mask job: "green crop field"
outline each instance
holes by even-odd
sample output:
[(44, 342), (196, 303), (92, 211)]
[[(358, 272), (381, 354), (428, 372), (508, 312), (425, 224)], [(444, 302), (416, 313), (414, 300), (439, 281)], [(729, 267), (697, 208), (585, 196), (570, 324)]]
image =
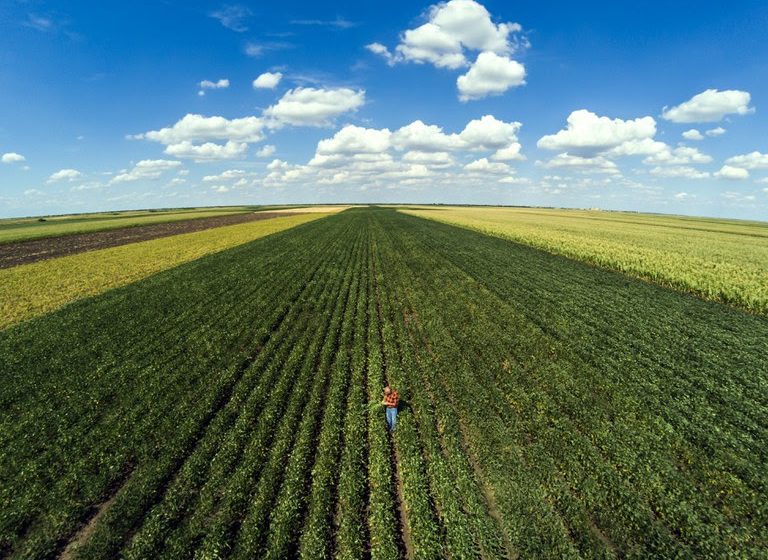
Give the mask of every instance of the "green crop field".
[(699, 295), (706, 298), (731, 304), (760, 313), (768, 313), (768, 223), (706, 218), (683, 217), (614, 212), (485, 207), (413, 207), (402, 210), (408, 213), (468, 228), (530, 245)]
[[(609, 269), (499, 237), (384, 208), (354, 208), (291, 227), (175, 266), (3, 329), (0, 340), (0, 558), (361, 558), (365, 559), (512, 558), (768, 558), (768, 317), (686, 293), (690, 287), (664, 279), (661, 285)], [(397, 428), (390, 436), (379, 401), (386, 381), (398, 388), (401, 399)], [(634, 229), (646, 231), (652, 249), (660, 226), (638, 219)], [(731, 256), (748, 270), (756, 263), (746, 250)], [(606, 245), (606, 261), (616, 263), (615, 247)], [(741, 226), (715, 223), (719, 235)], [(720, 285), (730, 285), (737, 276), (723, 276)], [(691, 220), (692, 236), (702, 225)]]

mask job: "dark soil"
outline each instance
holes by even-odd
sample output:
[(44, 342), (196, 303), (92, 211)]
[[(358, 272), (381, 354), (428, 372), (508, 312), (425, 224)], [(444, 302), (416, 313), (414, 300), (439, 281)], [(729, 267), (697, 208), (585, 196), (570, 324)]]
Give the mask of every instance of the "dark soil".
[(282, 213), (266, 212), (258, 212), (205, 218), (201, 218), (165, 223), (135, 226), (112, 230), (16, 242), (4, 244), (0, 244), (0, 269), (73, 254), (112, 247), (164, 237), (204, 230), (219, 227), (272, 218), (287, 215)]

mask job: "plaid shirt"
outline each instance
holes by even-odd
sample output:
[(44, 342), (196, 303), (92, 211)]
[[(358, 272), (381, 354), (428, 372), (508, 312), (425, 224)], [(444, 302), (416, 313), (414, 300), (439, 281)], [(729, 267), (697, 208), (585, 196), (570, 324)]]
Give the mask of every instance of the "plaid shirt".
[(384, 395), (384, 402), (387, 407), (392, 408), (396, 408), (400, 399), (396, 390), (392, 390), (389, 395)]

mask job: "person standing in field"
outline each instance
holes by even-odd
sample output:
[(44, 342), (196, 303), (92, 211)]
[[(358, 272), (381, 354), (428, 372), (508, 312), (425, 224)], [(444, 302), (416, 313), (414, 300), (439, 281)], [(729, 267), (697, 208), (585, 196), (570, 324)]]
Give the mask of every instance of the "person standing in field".
[(382, 404), (386, 407), (386, 419), (390, 432), (394, 431), (397, 418), (397, 410), (399, 399), (398, 393), (388, 385), (384, 388)]

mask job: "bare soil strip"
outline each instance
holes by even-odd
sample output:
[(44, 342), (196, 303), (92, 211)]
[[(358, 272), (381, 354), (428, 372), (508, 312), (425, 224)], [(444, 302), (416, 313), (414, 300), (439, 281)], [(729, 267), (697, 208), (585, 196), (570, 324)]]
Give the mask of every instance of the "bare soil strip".
[(134, 469), (133, 466), (128, 473), (116, 487), (108, 499), (95, 507), (93, 515), (77, 532), (68, 543), (60, 555), (58, 560), (71, 560), (76, 557), (78, 549), (87, 542), (95, 531), (101, 518), (106, 514), (109, 509), (116, 500), (123, 487), (127, 484)]
[(7, 268), (53, 258), (159, 238), (188, 233), (225, 226), (278, 217), (287, 214), (274, 212), (249, 212), (242, 214), (219, 216), (208, 218), (199, 218), (173, 222), (130, 227), (104, 231), (0, 244), (0, 269)]

